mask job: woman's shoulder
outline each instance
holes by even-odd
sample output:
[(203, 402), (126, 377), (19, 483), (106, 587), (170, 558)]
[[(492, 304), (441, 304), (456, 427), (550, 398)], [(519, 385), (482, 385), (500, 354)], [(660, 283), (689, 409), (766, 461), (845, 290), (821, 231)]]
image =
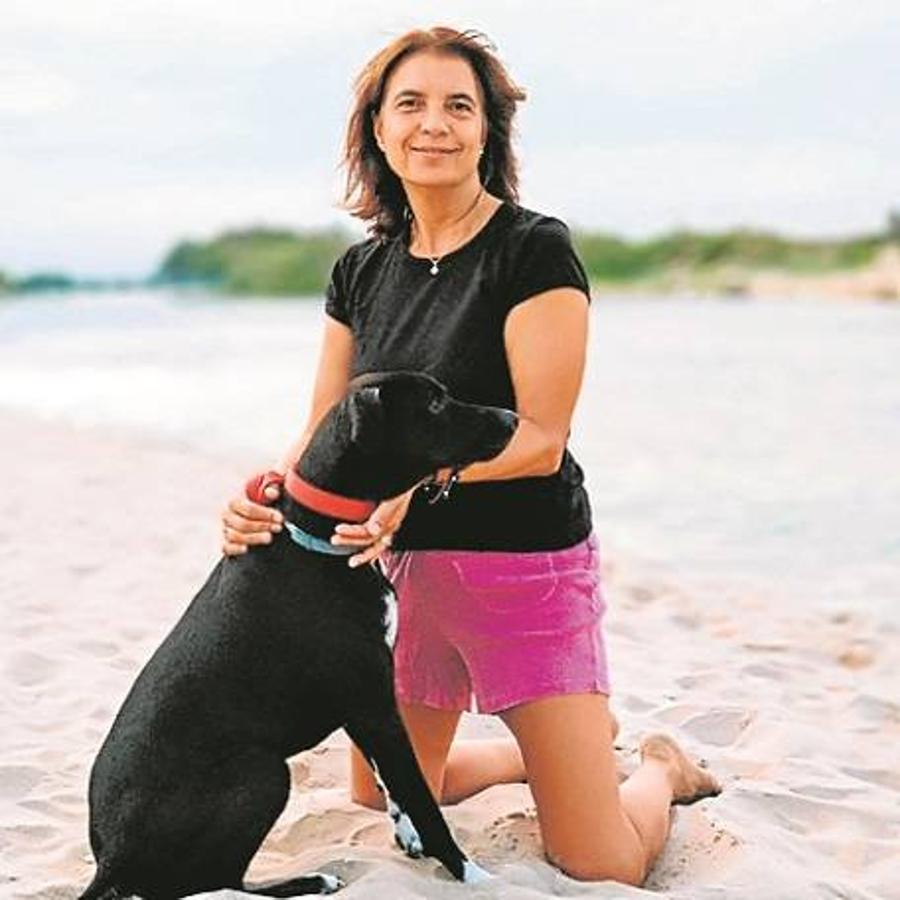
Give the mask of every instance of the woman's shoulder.
[(560, 218), (516, 204), (507, 204), (508, 210), (506, 227), (502, 231), (502, 241), (505, 249), (514, 259), (531, 256), (535, 254), (542, 255), (563, 252), (567, 253), (572, 252), (572, 237), (568, 225)]
[(337, 261), (337, 266), (346, 272), (351, 271), (363, 265), (369, 260), (384, 253), (390, 242), (378, 237), (369, 237), (351, 244), (341, 255)]
[(563, 220), (555, 216), (551, 215), (516, 204), (508, 204), (510, 210), (509, 225), (505, 232), (510, 240), (532, 243), (536, 241), (557, 241), (561, 239), (567, 242), (571, 239), (569, 227)]

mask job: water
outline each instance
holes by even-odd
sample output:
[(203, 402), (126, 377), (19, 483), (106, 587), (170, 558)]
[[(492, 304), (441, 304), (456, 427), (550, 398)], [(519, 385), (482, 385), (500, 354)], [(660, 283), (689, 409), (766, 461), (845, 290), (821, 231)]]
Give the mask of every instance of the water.
[[(900, 308), (874, 303), (779, 302), (654, 299), (605, 299), (593, 305), (588, 369), (570, 444), (586, 470), (598, 534), (606, 547), (660, 577), (674, 580), (712, 601), (737, 591), (758, 591), (795, 607), (863, 610), (897, 622), (900, 610)], [(312, 387), (323, 318), (320, 301), (220, 300), (199, 295), (186, 299), (162, 293), (90, 295), (9, 301), (0, 304), (0, 406), (79, 423), (121, 427), (272, 461), (302, 428)]]

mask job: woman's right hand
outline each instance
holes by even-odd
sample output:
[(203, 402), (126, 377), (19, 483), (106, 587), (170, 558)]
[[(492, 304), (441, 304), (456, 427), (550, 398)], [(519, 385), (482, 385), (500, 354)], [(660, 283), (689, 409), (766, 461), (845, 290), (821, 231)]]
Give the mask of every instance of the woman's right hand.
[[(222, 550), (226, 556), (245, 554), (251, 546), (271, 543), (272, 534), (282, 530), (283, 516), (279, 511), (251, 500), (243, 493), (231, 499), (222, 514), (223, 532)], [(280, 492), (277, 485), (269, 484), (263, 491), (265, 497), (270, 501), (276, 500)]]

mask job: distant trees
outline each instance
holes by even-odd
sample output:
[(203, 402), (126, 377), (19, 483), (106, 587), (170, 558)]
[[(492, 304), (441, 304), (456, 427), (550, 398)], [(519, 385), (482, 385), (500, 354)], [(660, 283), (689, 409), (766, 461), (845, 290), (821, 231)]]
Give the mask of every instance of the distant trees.
[(887, 230), (888, 239), (894, 242), (900, 242), (900, 210), (896, 209), (892, 209), (888, 211)]
[(792, 240), (769, 233), (747, 229), (739, 229), (727, 232), (707, 234), (685, 230), (673, 232), (643, 241), (627, 241), (610, 234), (583, 232), (575, 232), (574, 241), (592, 281), (624, 282), (654, 277), (674, 269), (703, 270), (726, 266), (736, 266), (751, 269), (777, 269), (790, 272), (809, 273), (863, 266), (870, 262), (885, 239), (877, 235), (844, 240)]
[(182, 241), (168, 253), (152, 279), (153, 283), (202, 284), (233, 294), (286, 295), (313, 295), (323, 293), (335, 261), (351, 242), (351, 237), (339, 229), (296, 231), (259, 227), (226, 232), (208, 242)]
[[(208, 241), (182, 240), (168, 252), (155, 273), (148, 280), (76, 280), (61, 272), (37, 272), (21, 279), (0, 271), (0, 294), (74, 290), (123, 290), (150, 285), (192, 285), (236, 295), (283, 296), (322, 295), (335, 261), (352, 242), (353, 236), (337, 228), (298, 231), (259, 226), (226, 231)], [(764, 269), (802, 274), (863, 267), (871, 262), (878, 250), (890, 241), (900, 242), (900, 209), (889, 210), (886, 232), (841, 240), (792, 240), (775, 234), (746, 228), (713, 234), (680, 229), (645, 240), (627, 240), (610, 233), (574, 230), (573, 238), (591, 281), (619, 284), (655, 280), (673, 273), (708, 278), (726, 270), (750, 271)]]

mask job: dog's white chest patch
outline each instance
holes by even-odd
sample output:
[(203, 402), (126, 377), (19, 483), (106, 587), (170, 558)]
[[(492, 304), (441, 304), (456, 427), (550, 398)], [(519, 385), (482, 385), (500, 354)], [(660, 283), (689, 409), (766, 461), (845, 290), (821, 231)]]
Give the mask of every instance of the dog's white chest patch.
[(397, 635), (398, 621), (398, 614), (396, 594), (393, 589), (386, 585), (382, 595), (384, 606), (383, 624), (384, 628), (384, 639), (389, 649), (393, 650)]

